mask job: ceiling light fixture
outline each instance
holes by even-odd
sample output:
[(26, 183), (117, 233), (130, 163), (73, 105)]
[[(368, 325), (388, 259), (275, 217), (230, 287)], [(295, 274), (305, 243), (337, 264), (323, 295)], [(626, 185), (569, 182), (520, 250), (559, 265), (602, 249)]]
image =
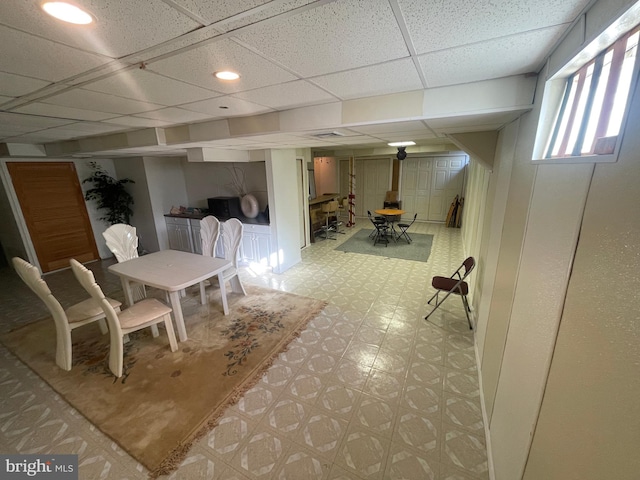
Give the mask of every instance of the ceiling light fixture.
[(417, 144), (413, 141), (400, 141), (398, 142), (394, 142), (388, 143), (388, 146), (397, 147), (403, 147), (415, 145)]
[(220, 71), (214, 73), (215, 77), (222, 80), (237, 80), (240, 76), (238, 73), (230, 71)]
[(70, 23), (81, 25), (86, 25), (94, 22), (94, 17), (85, 11), (74, 5), (66, 2), (44, 2), (41, 6), (44, 11), (50, 15), (60, 20)]

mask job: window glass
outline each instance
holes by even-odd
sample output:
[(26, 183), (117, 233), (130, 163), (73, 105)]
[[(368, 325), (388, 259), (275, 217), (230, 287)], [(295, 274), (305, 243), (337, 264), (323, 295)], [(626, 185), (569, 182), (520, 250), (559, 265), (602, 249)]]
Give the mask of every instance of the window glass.
[(629, 98), (629, 94), (636, 66), (638, 41), (640, 34), (640, 26), (636, 26), (566, 79), (564, 91), (546, 149), (546, 158), (578, 157), (588, 155), (611, 154), (616, 144)]

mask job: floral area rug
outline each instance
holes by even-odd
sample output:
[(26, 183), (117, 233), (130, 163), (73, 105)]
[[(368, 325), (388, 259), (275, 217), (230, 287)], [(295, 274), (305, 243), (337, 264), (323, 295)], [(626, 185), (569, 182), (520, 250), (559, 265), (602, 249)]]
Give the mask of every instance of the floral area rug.
[(261, 378), (273, 361), (324, 307), (325, 302), (274, 290), (249, 287), (245, 296), (232, 293), (228, 294), (230, 315), (224, 316), (215, 290), (211, 288), (209, 305), (199, 305), (199, 290), (194, 289), (181, 301), (189, 340), (178, 343), (179, 350), (171, 353), (165, 331), (161, 326), (159, 338), (152, 338), (149, 328), (132, 334), (124, 352), (124, 375), (117, 380), (108, 368), (109, 336), (100, 334), (96, 323), (73, 330), (73, 367), (68, 373), (55, 365), (55, 327), (52, 319), (48, 318), (22, 327), (0, 337), (3, 344), (33, 370), (70, 404), (132, 456), (150, 470), (152, 478), (169, 473), (179, 466), (195, 440), (214, 427), (226, 408), (234, 403)]

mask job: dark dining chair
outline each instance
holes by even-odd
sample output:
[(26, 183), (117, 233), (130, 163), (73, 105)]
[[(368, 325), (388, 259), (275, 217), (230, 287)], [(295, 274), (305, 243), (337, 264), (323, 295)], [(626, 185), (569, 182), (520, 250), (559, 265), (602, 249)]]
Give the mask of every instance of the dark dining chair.
[(385, 223), (376, 222), (374, 218), (370, 218), (370, 220), (373, 225), (375, 229), (373, 233), (374, 235), (373, 240), (374, 238), (374, 246), (379, 243), (384, 243), (386, 247), (389, 242), (388, 235), (389, 237), (389, 226)]
[[(452, 294), (457, 295), (461, 297), (470, 329), (473, 329), (469, 315), (470, 309), (467, 297), (469, 289), (468, 284), (465, 280), (475, 267), (475, 259), (469, 256), (450, 277), (434, 276), (432, 279), (432, 286), (436, 289), (436, 293), (431, 297), (427, 303), (430, 304), (435, 297), (436, 303), (433, 309), (428, 315), (424, 317), (426, 321), (442, 303)], [(447, 292), (443, 299), (438, 301), (438, 296), (440, 292)]]
[(417, 213), (415, 213), (413, 219), (410, 223), (397, 223), (397, 225), (400, 229), (400, 234), (398, 235), (398, 239), (404, 236), (407, 241), (407, 243), (411, 243), (412, 241), (410, 237), (407, 232), (407, 231), (413, 224), (416, 220), (417, 216)]
[[(386, 224), (386, 217), (382, 216), (376, 216), (374, 217), (371, 213), (369, 209), (367, 212), (369, 220), (373, 223), (375, 228), (375, 224), (382, 224), (382, 225)], [(374, 229), (368, 237), (373, 238), (376, 234), (377, 230), (375, 229)]]

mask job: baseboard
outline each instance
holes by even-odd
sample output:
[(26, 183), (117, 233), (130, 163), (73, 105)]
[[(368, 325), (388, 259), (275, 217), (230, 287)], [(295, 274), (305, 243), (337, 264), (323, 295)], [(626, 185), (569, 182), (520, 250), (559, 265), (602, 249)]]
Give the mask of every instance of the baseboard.
[[(475, 334), (476, 330), (477, 322), (474, 322), (474, 347), (476, 359), (476, 365), (479, 383), (480, 398), (485, 434), (485, 438), (488, 462), (488, 471), (490, 480), (495, 480), (495, 473), (492, 452), (488, 418), (484, 398), (484, 394), (481, 370), (480, 365), (481, 365), (477, 342), (476, 343), (477, 338)], [(472, 313), (472, 320), (476, 320), (474, 315)]]

